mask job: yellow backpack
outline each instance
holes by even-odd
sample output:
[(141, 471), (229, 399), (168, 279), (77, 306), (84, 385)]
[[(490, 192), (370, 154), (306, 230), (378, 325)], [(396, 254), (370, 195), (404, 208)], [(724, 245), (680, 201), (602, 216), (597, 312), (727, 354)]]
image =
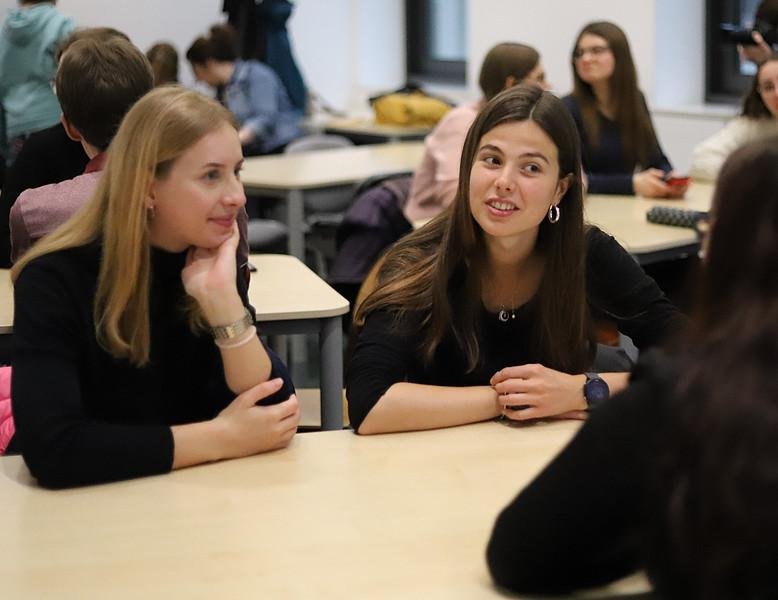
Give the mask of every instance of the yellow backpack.
[(391, 93), (376, 98), (372, 103), (376, 123), (407, 126), (432, 127), (447, 113), (451, 106), (439, 99), (431, 97), (420, 90), (406, 93)]

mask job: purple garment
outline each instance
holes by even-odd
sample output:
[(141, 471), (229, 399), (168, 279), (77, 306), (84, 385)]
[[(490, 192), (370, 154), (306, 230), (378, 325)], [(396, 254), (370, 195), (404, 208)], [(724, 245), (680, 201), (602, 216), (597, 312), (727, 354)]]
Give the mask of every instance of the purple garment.
[(54, 230), (76, 212), (89, 198), (96, 189), (102, 171), (92, 171), (62, 182), (26, 190), (17, 199), (10, 212), (11, 258), (13, 263), (39, 239)]

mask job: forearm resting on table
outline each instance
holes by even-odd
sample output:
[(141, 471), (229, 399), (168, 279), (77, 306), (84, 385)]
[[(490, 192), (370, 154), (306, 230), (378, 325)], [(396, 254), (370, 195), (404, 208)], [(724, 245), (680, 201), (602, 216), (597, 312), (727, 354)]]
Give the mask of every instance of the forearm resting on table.
[(268, 380), (271, 374), (271, 363), (267, 352), (256, 334), (247, 344), (232, 348), (220, 348), (226, 382), (231, 391), (238, 395), (257, 384)]
[(498, 394), (489, 386), (459, 387), (447, 387), (400, 382), (392, 385), (370, 411), (358, 429), (359, 434), (369, 434), (441, 428), (482, 421), (497, 417), (500, 413), (496, 400)]
[(174, 445), (172, 470), (215, 461), (231, 457), (227, 447), (226, 437), (223, 433), (218, 422), (214, 420), (182, 425), (176, 425), (171, 427)]

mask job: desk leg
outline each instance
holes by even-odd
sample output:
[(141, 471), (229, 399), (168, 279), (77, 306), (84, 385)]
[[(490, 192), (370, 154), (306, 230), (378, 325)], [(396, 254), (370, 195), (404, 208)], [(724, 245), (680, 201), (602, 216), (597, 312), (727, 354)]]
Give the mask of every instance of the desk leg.
[(343, 408), (342, 393), (343, 385), (343, 353), (341, 316), (320, 319), (319, 349), (320, 353), (321, 424), (321, 430), (340, 430), (343, 426)]
[(304, 192), (301, 190), (291, 190), (288, 192), (287, 205), (287, 224), (289, 228), (288, 245), (288, 250), (289, 254), (305, 262), (304, 221)]

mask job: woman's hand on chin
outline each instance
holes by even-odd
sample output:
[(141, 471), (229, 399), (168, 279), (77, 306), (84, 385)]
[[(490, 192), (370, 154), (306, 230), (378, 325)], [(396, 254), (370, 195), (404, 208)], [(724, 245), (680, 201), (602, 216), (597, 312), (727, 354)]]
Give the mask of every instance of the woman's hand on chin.
[(203, 310), (208, 321), (213, 325), (224, 325), (239, 319), (243, 313), (243, 305), (237, 292), (236, 281), (236, 254), (239, 238), (237, 223), (235, 223), (230, 237), (217, 247), (213, 248), (191, 247), (188, 252), (185, 266), (182, 272), (182, 281), (187, 294), (195, 298)]

